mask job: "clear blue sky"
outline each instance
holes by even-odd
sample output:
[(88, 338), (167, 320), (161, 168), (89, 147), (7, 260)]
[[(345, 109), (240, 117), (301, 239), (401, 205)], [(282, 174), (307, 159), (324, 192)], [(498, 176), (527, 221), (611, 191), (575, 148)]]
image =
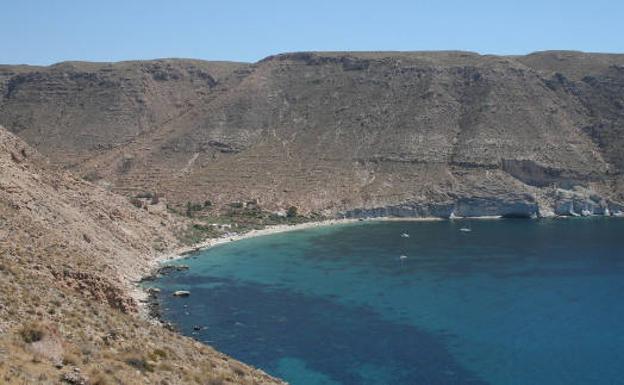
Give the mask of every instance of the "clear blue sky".
[(379, 1), (355, 0), (264, 1), (240, 0), (207, 1), (193, 0), (2, 0), (0, 7), (0, 63), (47, 64), (67, 60), (111, 61), (168, 57), (188, 57), (213, 60), (255, 61), (272, 54), (290, 51), (317, 50), (440, 50), (455, 49), (497, 54), (519, 54), (548, 49), (569, 49), (600, 52), (624, 52), (624, 1), (620, 0), (472, 0), (437, 0), (423, 1), (383, 0)]

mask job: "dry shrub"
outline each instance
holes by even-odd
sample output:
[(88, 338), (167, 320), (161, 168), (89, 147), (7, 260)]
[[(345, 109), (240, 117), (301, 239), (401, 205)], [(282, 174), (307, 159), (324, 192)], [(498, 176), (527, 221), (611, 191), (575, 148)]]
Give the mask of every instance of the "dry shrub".
[(110, 385), (113, 383), (109, 375), (97, 369), (93, 369), (90, 373), (90, 380), (91, 378), (90, 384), (93, 385)]
[(27, 343), (32, 343), (37, 342), (42, 340), (45, 335), (45, 331), (42, 325), (36, 322), (32, 322), (23, 326), (19, 333), (23, 341)]
[(63, 355), (62, 362), (65, 365), (70, 365), (77, 366), (80, 362), (80, 361), (79, 357), (72, 353), (66, 353)]
[(136, 355), (132, 356), (128, 356), (124, 361), (126, 364), (142, 372), (151, 372), (154, 370), (153, 365), (143, 358), (143, 357)]

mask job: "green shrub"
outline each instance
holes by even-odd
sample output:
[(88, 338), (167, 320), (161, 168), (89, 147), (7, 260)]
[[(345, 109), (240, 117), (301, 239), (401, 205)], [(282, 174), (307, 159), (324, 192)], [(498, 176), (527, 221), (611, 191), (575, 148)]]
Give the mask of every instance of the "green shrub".
[(293, 206), (290, 206), (287, 211), (287, 216), (290, 218), (296, 217), (298, 215), (298, 211), (297, 207)]
[(202, 204), (198, 203), (194, 203), (189, 201), (187, 201), (186, 208), (186, 216), (188, 217), (192, 217), (194, 212), (201, 211), (203, 208)]

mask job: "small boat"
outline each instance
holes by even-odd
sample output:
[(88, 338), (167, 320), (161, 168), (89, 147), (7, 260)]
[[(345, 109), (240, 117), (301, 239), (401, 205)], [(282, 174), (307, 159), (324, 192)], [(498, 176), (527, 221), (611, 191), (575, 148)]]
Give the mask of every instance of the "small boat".
[(461, 230), (459, 231), (465, 232), (469, 232), (473, 231), (469, 228), (463, 227), (459, 229)]
[(406, 260), (408, 257), (405, 255), (401, 255), (399, 258), (401, 261)]
[(411, 236), (407, 233), (402, 233), (401, 236), (403, 238), (408, 238)]
[(180, 297), (186, 297), (190, 296), (190, 291), (180, 290), (179, 291), (175, 291), (173, 294), (173, 296)]

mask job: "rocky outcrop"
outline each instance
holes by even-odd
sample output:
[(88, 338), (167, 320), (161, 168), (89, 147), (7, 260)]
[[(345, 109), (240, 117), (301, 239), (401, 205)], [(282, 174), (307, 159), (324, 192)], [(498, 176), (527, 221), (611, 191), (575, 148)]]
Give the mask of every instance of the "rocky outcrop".
[(579, 189), (571, 191), (567, 190), (558, 190), (556, 194), (556, 199), (554, 207), (554, 214), (562, 216), (582, 216), (601, 215), (608, 216), (621, 211), (622, 205), (608, 200), (590, 191)]
[(80, 293), (79, 294), (95, 301), (108, 304), (112, 308), (116, 309), (125, 313), (132, 313), (137, 311), (137, 303), (132, 297), (117, 284), (111, 282), (104, 277), (92, 273), (67, 270), (61, 271), (52, 271), (54, 277), (62, 284), (67, 287)]
[(514, 218), (530, 218), (537, 217), (539, 213), (538, 204), (529, 196), (512, 198), (496, 197), (480, 197), (460, 198), (453, 202), (441, 203), (415, 203), (373, 208), (360, 208), (339, 213), (339, 215), (348, 218), (400, 217), (434, 217), (438, 218), (471, 217), (488, 217), (492, 216)]
[(592, 181), (599, 179), (599, 177), (591, 175), (578, 175), (572, 170), (566, 170), (543, 166), (533, 161), (524, 159), (522, 160), (516, 160), (502, 159), (502, 170), (526, 184), (531, 186), (540, 187), (547, 187), (554, 186), (568, 189), (577, 186), (583, 186)]

